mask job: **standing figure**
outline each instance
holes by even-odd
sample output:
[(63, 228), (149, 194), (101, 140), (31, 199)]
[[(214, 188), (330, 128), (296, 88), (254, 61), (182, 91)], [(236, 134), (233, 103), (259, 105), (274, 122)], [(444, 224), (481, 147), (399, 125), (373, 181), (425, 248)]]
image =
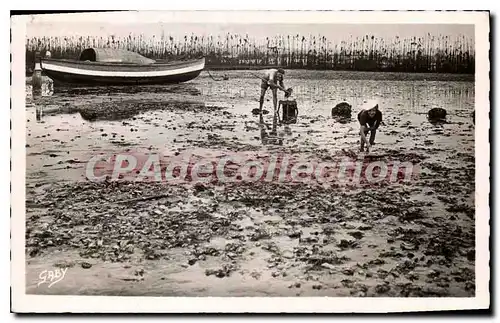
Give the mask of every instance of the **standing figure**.
[(283, 81), (285, 72), (281, 67), (277, 69), (271, 69), (264, 71), (264, 74), (261, 79), (261, 91), (259, 103), (260, 103), (259, 108), (260, 114), (262, 119), (262, 110), (264, 102), (265, 95), (269, 87), (271, 88), (273, 96), (273, 101), (274, 109), (276, 112), (278, 103), (277, 96), (277, 90), (279, 89), (286, 93), (288, 93)]

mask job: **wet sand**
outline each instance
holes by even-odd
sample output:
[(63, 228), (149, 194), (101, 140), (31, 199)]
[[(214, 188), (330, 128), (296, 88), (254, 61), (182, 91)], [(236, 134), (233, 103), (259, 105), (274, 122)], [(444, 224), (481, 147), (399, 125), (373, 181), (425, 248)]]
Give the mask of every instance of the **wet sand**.
[[(27, 293), (42, 294), (192, 296), (475, 296), (474, 128), (471, 115), (474, 109), (474, 83), (465, 76), (289, 71), (284, 85), (293, 87), (299, 110), (298, 124), (277, 128), (282, 144), (263, 143), (257, 117), (250, 112), (258, 106), (259, 81), (247, 71), (212, 72), (214, 76), (228, 74), (230, 81), (214, 82), (206, 73), (186, 84), (169, 86), (57, 89), (55, 95), (35, 100), (27, 96), (27, 251)], [(363, 99), (379, 98), (384, 121), (378, 132), (375, 146), (368, 159), (390, 163), (410, 161), (419, 167), (418, 175), (409, 182), (324, 186), (309, 184), (293, 185), (274, 181), (228, 185), (217, 183), (171, 185), (167, 183), (91, 182), (85, 179), (85, 162), (94, 155), (129, 152), (158, 153), (169, 156), (187, 152), (199, 156), (239, 153), (258, 158), (278, 154), (322, 162), (338, 161), (345, 156), (360, 158), (357, 113)], [(69, 267), (64, 279), (48, 288), (46, 284), (38, 285), (40, 271)], [(330, 116), (331, 107), (344, 100), (354, 105), (352, 120), (339, 122)], [(444, 107), (448, 112), (447, 123), (430, 124), (425, 114), (432, 107)], [(53, 111), (36, 120), (36, 105)], [(264, 108), (272, 110), (269, 92)], [(264, 120), (270, 124), (272, 117), (269, 113)], [(142, 197), (156, 197), (146, 201), (138, 201)]]

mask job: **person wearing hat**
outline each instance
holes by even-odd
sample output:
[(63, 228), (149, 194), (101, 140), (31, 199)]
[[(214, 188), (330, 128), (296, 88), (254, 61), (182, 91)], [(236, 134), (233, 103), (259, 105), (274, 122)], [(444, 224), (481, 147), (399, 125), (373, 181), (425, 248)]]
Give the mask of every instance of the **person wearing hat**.
[(271, 88), (273, 95), (273, 102), (275, 112), (277, 107), (277, 90), (279, 89), (284, 92), (288, 95), (289, 91), (285, 88), (283, 80), (285, 72), (282, 68), (276, 69), (270, 69), (265, 71), (263, 76), (261, 79), (261, 91), (259, 103), (260, 103), (259, 110), (262, 119), (262, 110), (264, 102), (265, 95), (269, 87)]
[[(370, 146), (375, 144), (374, 143), (377, 129), (382, 121), (382, 113), (380, 112), (378, 102), (375, 100), (370, 100), (372, 101), (365, 102), (361, 110), (358, 115), (358, 120), (360, 124), (360, 128), (361, 144), (360, 151), (363, 152), (365, 144), (366, 143), (367, 152), (369, 152)], [(370, 137), (369, 142), (366, 137), (369, 131), (370, 133)]]

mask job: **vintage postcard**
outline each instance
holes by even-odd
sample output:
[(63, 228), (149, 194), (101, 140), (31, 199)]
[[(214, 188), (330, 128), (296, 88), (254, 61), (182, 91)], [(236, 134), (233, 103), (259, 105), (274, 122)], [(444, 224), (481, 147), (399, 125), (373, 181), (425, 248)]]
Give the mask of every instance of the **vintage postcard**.
[(244, 312), (359, 313), (486, 309), (490, 306), (489, 149), (489, 12), (479, 12), (179, 11), (74, 13), (15, 16), (11, 19), (12, 117), (12, 312)]

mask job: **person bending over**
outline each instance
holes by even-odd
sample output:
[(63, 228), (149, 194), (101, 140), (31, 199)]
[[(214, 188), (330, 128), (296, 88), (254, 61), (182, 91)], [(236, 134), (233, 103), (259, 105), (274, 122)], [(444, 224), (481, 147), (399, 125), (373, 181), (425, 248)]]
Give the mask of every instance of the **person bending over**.
[(262, 116), (262, 110), (264, 102), (265, 95), (269, 87), (271, 89), (273, 96), (273, 104), (275, 112), (277, 108), (277, 90), (279, 89), (284, 92), (288, 93), (287, 88), (286, 90), (283, 82), (285, 71), (281, 68), (277, 69), (270, 69), (265, 71), (261, 83), (261, 91), (259, 103), (260, 103), (259, 110)]
[[(382, 113), (380, 112), (378, 102), (374, 101), (370, 101), (365, 103), (364, 107), (358, 115), (358, 120), (360, 124), (360, 128), (361, 144), (360, 151), (363, 152), (366, 143), (367, 153), (370, 149), (370, 146), (374, 145), (375, 141), (376, 132), (382, 120)], [(369, 142), (366, 137), (369, 131), (370, 133), (370, 137)]]

